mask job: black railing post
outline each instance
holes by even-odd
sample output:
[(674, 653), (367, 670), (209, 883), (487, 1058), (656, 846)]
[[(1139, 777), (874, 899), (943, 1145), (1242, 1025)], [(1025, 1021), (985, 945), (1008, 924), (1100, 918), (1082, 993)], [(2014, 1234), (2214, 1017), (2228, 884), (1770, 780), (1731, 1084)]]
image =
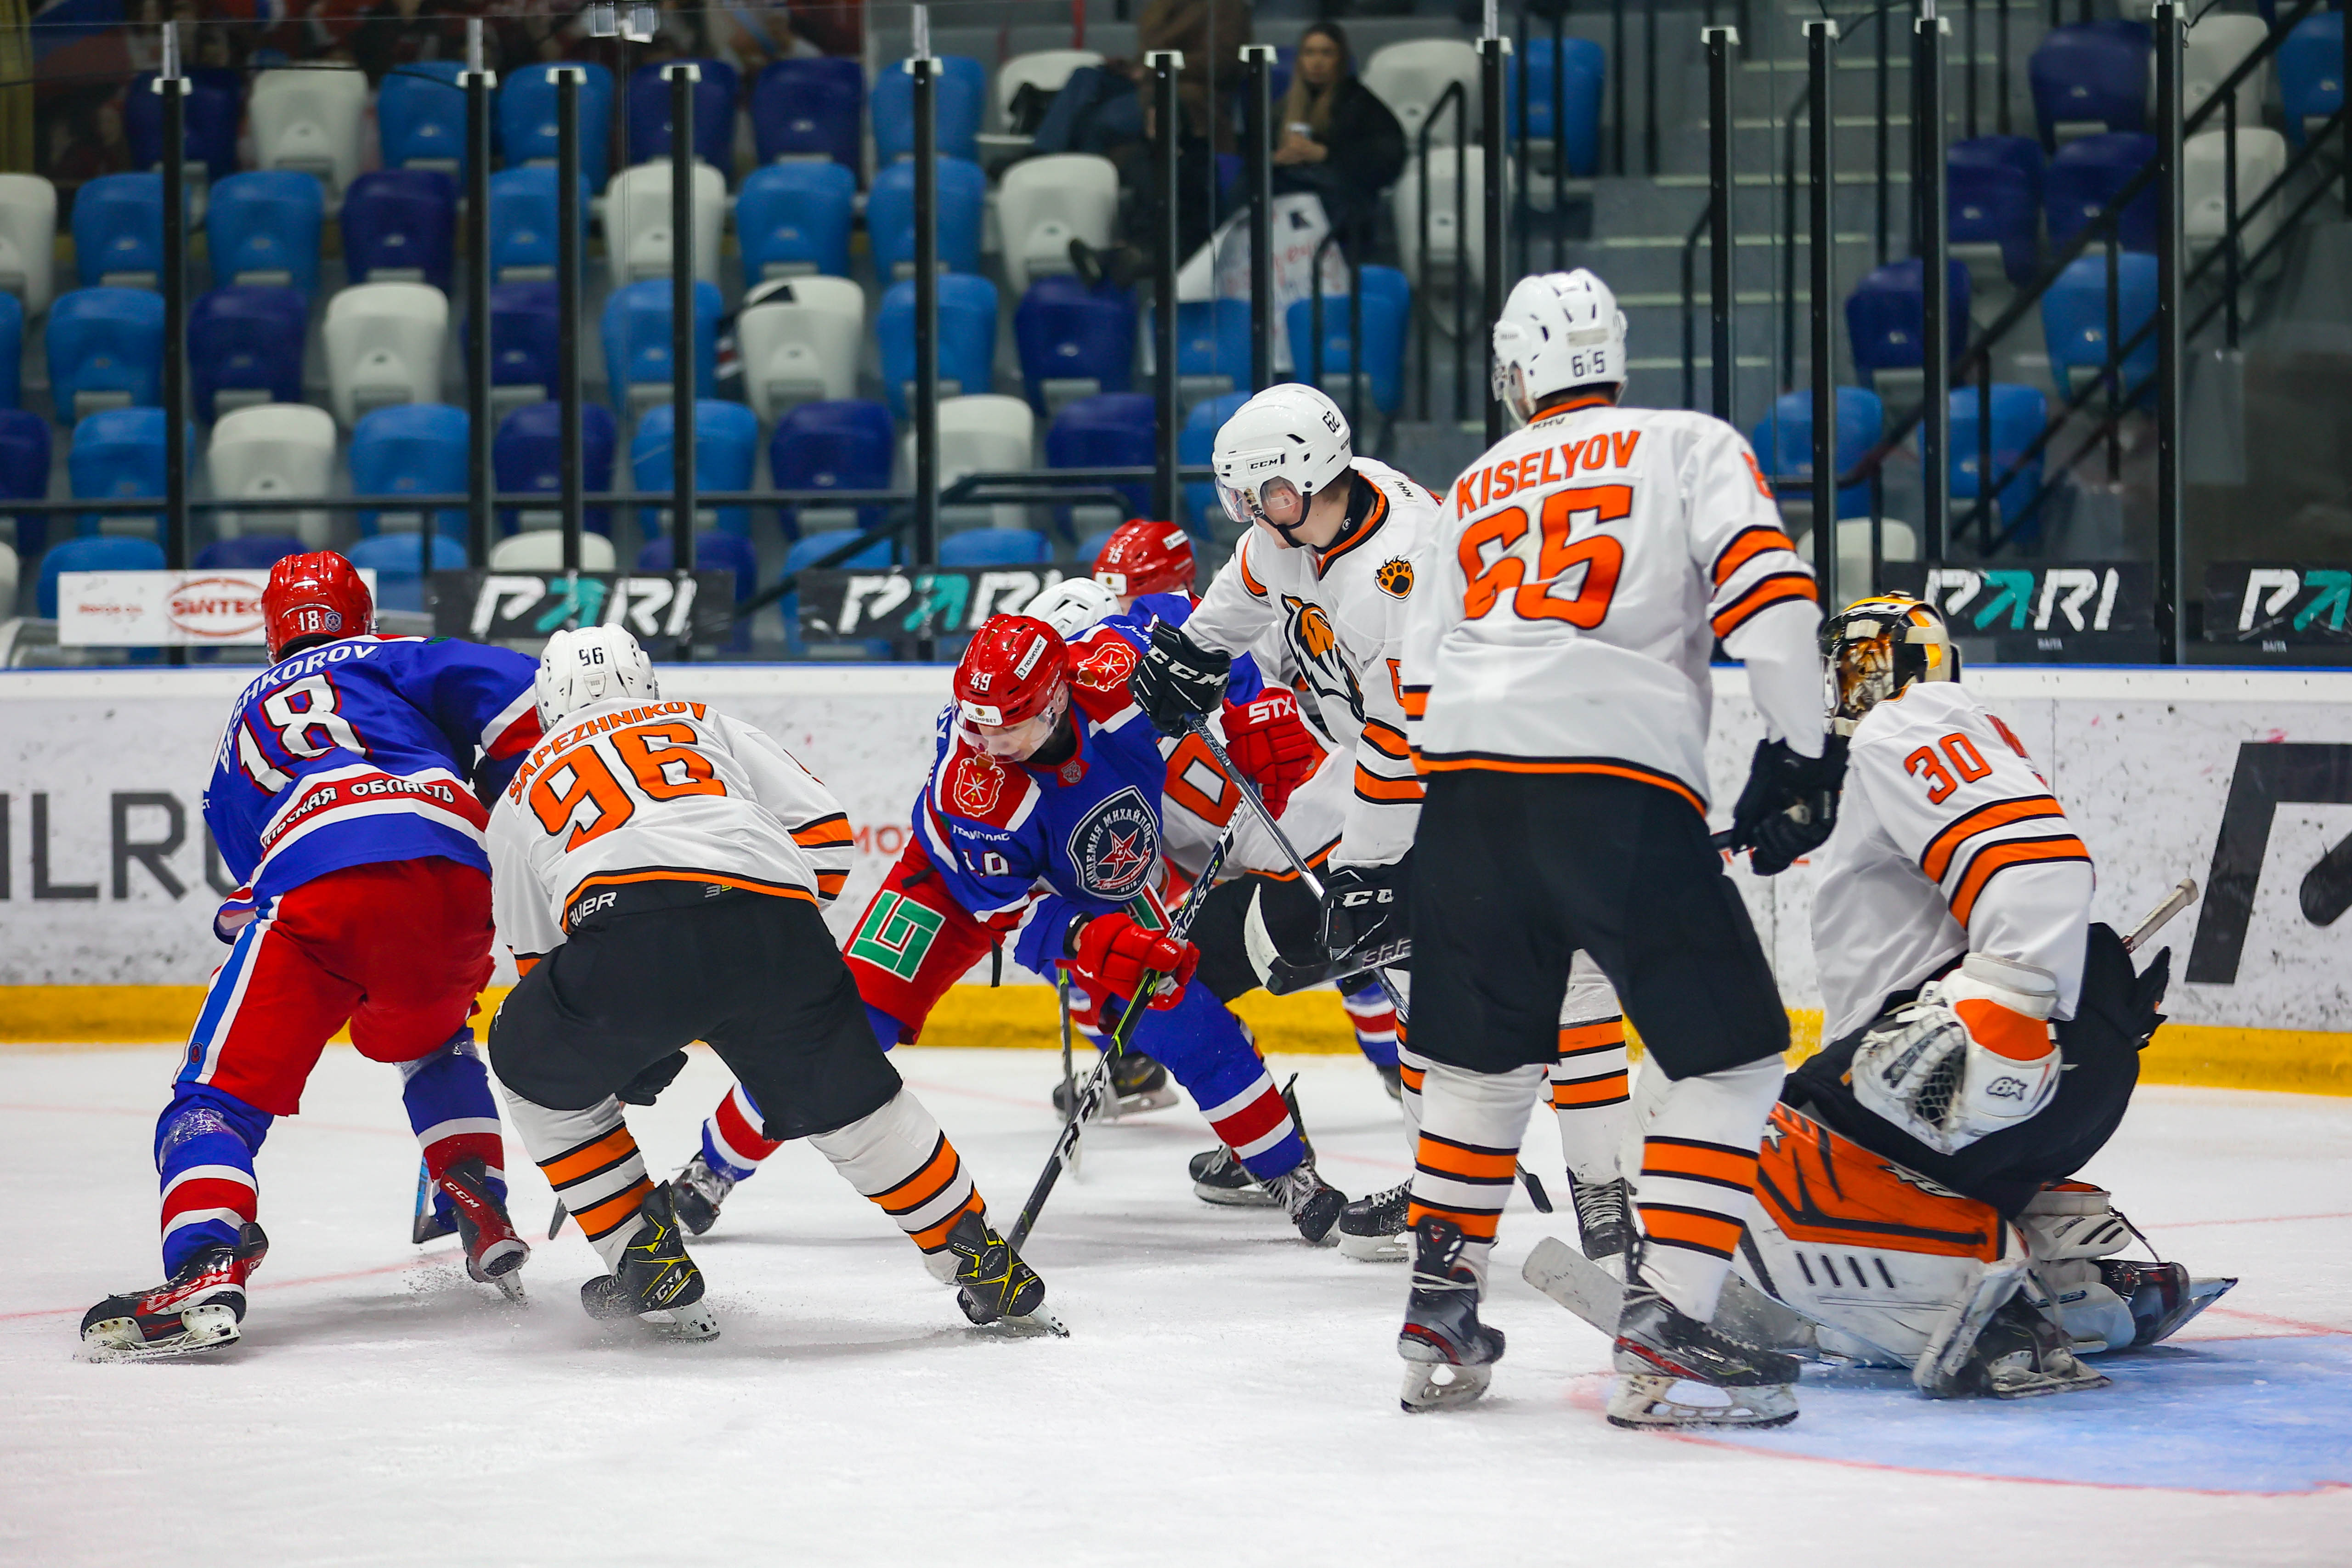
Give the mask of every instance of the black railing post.
[(1622, 178), (1627, 174), (1626, 142), (1627, 126), (1625, 102), (1628, 74), (1625, 59), (1627, 45), (1624, 0), (1612, 0), (1611, 112), (1613, 174)]
[[(2347, 216), (2352, 216), (2352, 112), (2347, 112), (2343, 120), (2343, 145), (2340, 161), (2340, 167), (2345, 211)], [(2343, 33), (2344, 47), (2338, 79), (2340, 83), (2352, 83), (2352, 19), (2348, 19)], [(2352, 88), (2347, 88), (2343, 102), (2346, 109), (2352, 109)]]
[(581, 363), (578, 344), (582, 325), (582, 276), (584, 238), (581, 200), (580, 94), (586, 77), (583, 68), (562, 67), (550, 73), (556, 91), (558, 157), (557, 185), (559, 321), (558, 394), (561, 404), (561, 447), (560, 512), (564, 571), (575, 576), (581, 566), (583, 522)]
[(1949, 501), (1949, 395), (1952, 363), (1948, 345), (1950, 312), (1945, 136), (1942, 79), (1946, 21), (1937, 16), (1935, 0), (1921, 0), (1921, 14), (1916, 24), (1918, 43), (1914, 100), (1916, 142), (1919, 149), (1916, 212), (1923, 273), (1924, 405), (1922, 428), (1922, 548), (1926, 560), (1939, 560), (1946, 547)]
[(1738, 42), (1736, 27), (1708, 26), (1702, 33), (1708, 74), (1708, 121), (1710, 198), (1711, 414), (1727, 421), (1733, 417), (1735, 279), (1733, 239), (1733, 180), (1732, 51)]
[(1163, 50), (1147, 53), (1143, 65), (1153, 76), (1155, 190), (1160, 205), (1154, 245), (1157, 342), (1155, 348), (1156, 442), (1153, 497), (1156, 515), (1169, 520), (1179, 517), (1177, 369), (1178, 348), (1176, 281), (1179, 261), (1179, 150), (1181, 130), (1179, 76), (1184, 62), (1180, 51)]
[[(915, 384), (912, 397), (915, 429), (915, 502), (911, 568), (919, 574), (931, 568), (937, 561), (939, 521), (939, 261), (937, 216), (937, 85), (942, 63), (930, 53), (928, 5), (912, 6), (913, 50), (902, 68), (910, 74), (913, 125), (915, 314)], [(916, 641), (916, 659), (928, 663), (937, 658), (936, 640), (928, 631)]]
[(461, 80), (467, 101), (465, 170), (467, 188), (466, 271), (473, 329), (467, 346), (468, 489), (467, 551), (469, 566), (486, 568), (494, 536), (491, 390), (493, 352), (490, 303), (492, 272), (489, 253), (489, 180), (492, 74), (483, 67), (481, 18), (467, 21), (467, 69)]
[(2238, 207), (2237, 117), (2235, 94), (2230, 94), (2223, 109), (2225, 164), (2224, 176), (2225, 225), (2222, 236), (2226, 346), (2233, 352), (2241, 347), (2242, 327), (2240, 298), (2242, 250), (2238, 227)]
[(1979, 21), (1978, 0), (1965, 0), (1964, 47), (1967, 58), (1964, 75), (1965, 91), (1965, 120), (1968, 136), (1972, 139), (1980, 134), (1979, 75)]
[(1468, 232), (1470, 208), (1466, 186), (1468, 134), (1466, 122), (1467, 95), (1458, 95), (1455, 101), (1454, 180), (1454, 184), (1455, 231), (1453, 300), (1455, 355), (1454, 362), (1454, 419), (1459, 424), (1467, 418), (1467, 397), (1465, 375), (1468, 325), (1468, 291), (1471, 285)]
[(1891, 21), (1884, 10), (1866, 19), (1875, 25), (1875, 122), (1876, 263), (1885, 266), (1890, 258), (1892, 205), (1891, 201)]
[[(1513, 231), (1517, 248), (1516, 271), (1524, 276), (1531, 268), (1530, 125), (1529, 51), (1521, 50), (1516, 59), (1517, 89), (1514, 136), (1517, 161), (1516, 176), (1517, 204)], [(1522, 0), (1517, 12), (1520, 38), (1532, 37), (1527, 0)], [(1562, 24), (1557, 9), (1551, 21), (1555, 31), (1555, 68), (1558, 64), (1558, 31)], [(1554, 224), (1556, 244), (1559, 228)]]
[(1660, 173), (1661, 148), (1658, 112), (1659, 75), (1658, 59), (1658, 6), (1654, 4), (1643, 6), (1645, 89), (1644, 93), (1644, 136), (1646, 173), (1654, 178)]
[[(184, 126), (187, 82), (180, 68), (176, 23), (163, 23), (161, 68), (152, 86), (162, 98), (163, 275), (160, 280), (164, 309), (161, 395), (164, 416), (165, 498), (163, 541), (168, 570), (185, 571), (191, 564), (188, 493), (188, 402), (185, 384), (186, 233)], [(171, 664), (185, 663), (186, 649), (175, 646), (167, 651)], [(69, 407), (57, 410), (69, 423), (75, 412)]]
[[(2178, 0), (2159, 0), (2154, 13), (2158, 82), (2156, 110), (2159, 189), (2157, 321), (2158, 371), (2157, 452), (2157, 619), (2162, 663), (2186, 663), (2187, 608), (2184, 586), (2185, 527), (2180, 423), (2183, 399), (2182, 261), (2185, 219), (2183, 168), (2183, 61), (2186, 17)], [(2234, 231), (2225, 231), (2224, 243), (2235, 247)], [(2234, 176), (2234, 135), (2228, 152)]]
[[(1276, 329), (1272, 226), (1273, 145), (1271, 70), (1277, 55), (1273, 46), (1254, 44), (1242, 47), (1239, 54), (1248, 71), (1244, 100), (1247, 144), (1246, 158), (1250, 209), (1250, 278), (1252, 321), (1251, 388), (1255, 392), (1274, 384), (1274, 332)], [(1172, 313), (1174, 305), (1163, 302), (1161, 311)]]
[[(1552, 182), (1552, 268), (1557, 271), (1565, 268), (1566, 226), (1563, 219), (1566, 199), (1565, 138), (1565, 2), (1552, 16), (1552, 68), (1551, 79), (1553, 130)], [(1528, 155), (1522, 145), (1522, 186), (1528, 176), (1525, 164)], [(1522, 275), (1529, 270), (1523, 256)]]
[(2010, 135), (2012, 128), (2011, 60), (2010, 0), (1998, 0), (1996, 15), (1996, 126), (1999, 135)]
[[(674, 413), (672, 542), (674, 591), (683, 601), (696, 563), (696, 417), (698, 392), (696, 356), (694, 211), (694, 95), (700, 70), (693, 63), (675, 63), (663, 69), (670, 87), (673, 409)], [(691, 635), (680, 635), (675, 655), (681, 662), (692, 659)]]
[[(1813, 565), (1824, 611), (1832, 612), (1843, 604), (1835, 577), (1839, 468), (1836, 447), (1837, 414), (1834, 355), (1834, 121), (1832, 83), (1839, 26), (1832, 19), (1805, 21), (1811, 116), (1810, 146), (1811, 384), (1812, 396), (1811, 458), (1813, 468)], [(1875, 582), (1864, 585), (1864, 592), (1875, 592)]]
[[(1511, 40), (1499, 35), (1495, 0), (1487, 0), (1485, 34), (1478, 42), (1481, 65), (1485, 249), (1484, 309), (1479, 342), (1486, 345), (1502, 311), (1508, 259), (1505, 202), (1507, 174), (1504, 136), (1505, 58), (1511, 51)], [(1485, 432), (1489, 445), (1500, 440), (1506, 428), (1504, 407), (1493, 395), (1490, 377), (1480, 378), (1485, 387)], [(1554, 153), (1556, 165), (1565, 147), (1555, 101)], [(1472, 356), (1470, 342), (1457, 342), (1457, 375)], [(1360, 370), (1360, 350), (1351, 342), (1351, 362)], [(1554, 56), (1556, 74), (1559, 58), (1557, 44)]]

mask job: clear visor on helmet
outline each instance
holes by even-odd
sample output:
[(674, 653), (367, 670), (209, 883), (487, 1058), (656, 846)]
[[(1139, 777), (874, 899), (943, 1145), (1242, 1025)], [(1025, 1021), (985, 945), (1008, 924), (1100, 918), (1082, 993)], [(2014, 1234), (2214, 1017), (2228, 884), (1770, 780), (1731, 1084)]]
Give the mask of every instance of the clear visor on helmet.
[(1255, 484), (1237, 483), (1220, 478), (1216, 485), (1219, 500), (1228, 518), (1244, 527), (1261, 521), (1281, 528), (1296, 527), (1305, 517), (1306, 503), (1296, 482), (1278, 475)]

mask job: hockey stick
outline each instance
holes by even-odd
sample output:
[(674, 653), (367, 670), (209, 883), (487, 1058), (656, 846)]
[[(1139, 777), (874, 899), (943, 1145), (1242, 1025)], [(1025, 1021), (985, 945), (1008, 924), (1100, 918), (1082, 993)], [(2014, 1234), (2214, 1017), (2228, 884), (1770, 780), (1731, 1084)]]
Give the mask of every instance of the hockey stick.
[[(1111, 1091), (1112, 1068), (1166, 975), (1147, 970), (1114, 1028), (1097, 1065), (1077, 1094), (1068, 1118), (1031, 1194), (1006, 1238), (1016, 1254), (1026, 1240), (1063, 1171), (1070, 1166), (1085, 1125), (1097, 1113)], [(1170, 924), (1167, 935), (1180, 944), (1186, 941), (1232, 846), (1235, 829), (1230, 821), (1210, 853), (1203, 869)]]
[(568, 1215), (568, 1210), (563, 1202), (559, 1199), (556, 1204), (552, 1217), (550, 1222), (547, 1237), (550, 1241), (553, 1240), (560, 1232)]
[(2176, 915), (2197, 900), (2200, 889), (2194, 879), (2185, 878), (2170, 890), (2167, 898), (2149, 912), (2129, 934), (2122, 939), (2126, 952), (2136, 952)]
[(420, 1159), (419, 1176), (412, 1224), (412, 1244), (418, 1245), (453, 1234), (454, 1228), (441, 1226), (433, 1215), (430, 1200), (434, 1188), (427, 1165)]
[[(1068, 1109), (1068, 1119), (1075, 1119), (1077, 1099), (1073, 1060), (1073, 1026), (1068, 970), (1056, 965), (1056, 982), (1065, 1104)], [(1079, 1155), (1074, 1144), (1070, 1164), (1075, 1172)]]

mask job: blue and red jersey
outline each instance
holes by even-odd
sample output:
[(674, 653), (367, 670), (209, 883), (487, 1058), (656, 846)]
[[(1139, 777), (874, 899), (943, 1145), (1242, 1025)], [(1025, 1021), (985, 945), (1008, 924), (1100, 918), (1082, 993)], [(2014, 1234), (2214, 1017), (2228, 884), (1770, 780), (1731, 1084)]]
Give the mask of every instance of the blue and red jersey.
[(223, 913), (257, 907), (311, 879), (351, 866), (442, 857), (489, 872), (483, 837), (488, 816), (474, 788), (478, 757), (487, 759), (486, 793), (493, 793), (541, 734), (533, 692), (536, 663), (511, 650), (446, 639), (371, 636), (341, 639), (274, 664), (241, 693), (221, 741), (204, 801), (205, 816), (226, 866), (242, 885)]

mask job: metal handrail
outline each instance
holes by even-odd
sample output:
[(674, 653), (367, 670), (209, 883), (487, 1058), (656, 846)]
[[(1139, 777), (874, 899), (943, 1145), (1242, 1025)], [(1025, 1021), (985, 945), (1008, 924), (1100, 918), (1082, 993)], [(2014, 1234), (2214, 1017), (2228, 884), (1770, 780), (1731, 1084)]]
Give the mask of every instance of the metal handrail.
[[(1349, 426), (1358, 443), (1363, 441), (1363, 389), (1367, 379), (1362, 331), (1362, 262), (1343, 245), (1339, 249), (1349, 274)], [(1318, 244), (1311, 258), (1310, 331), (1312, 338), (1309, 360), (1310, 384), (1321, 389), (1325, 373), (1323, 264), (1326, 254), (1339, 242), (1339, 231), (1332, 228)]]
[(1456, 420), (1463, 418), (1465, 401), (1463, 340), (1467, 331), (1466, 307), (1468, 284), (1466, 169), (1466, 91), (1459, 79), (1450, 83), (1431, 108), (1417, 133), (1416, 179), (1418, 183), (1417, 229), (1419, 268), (1416, 306), (1419, 407), (1423, 421), (1430, 419), (1430, 340), (1431, 307), (1429, 156), (1432, 149), (1431, 136), (1448, 104), (1454, 108), (1455, 127), (1455, 342), (1454, 405)]

